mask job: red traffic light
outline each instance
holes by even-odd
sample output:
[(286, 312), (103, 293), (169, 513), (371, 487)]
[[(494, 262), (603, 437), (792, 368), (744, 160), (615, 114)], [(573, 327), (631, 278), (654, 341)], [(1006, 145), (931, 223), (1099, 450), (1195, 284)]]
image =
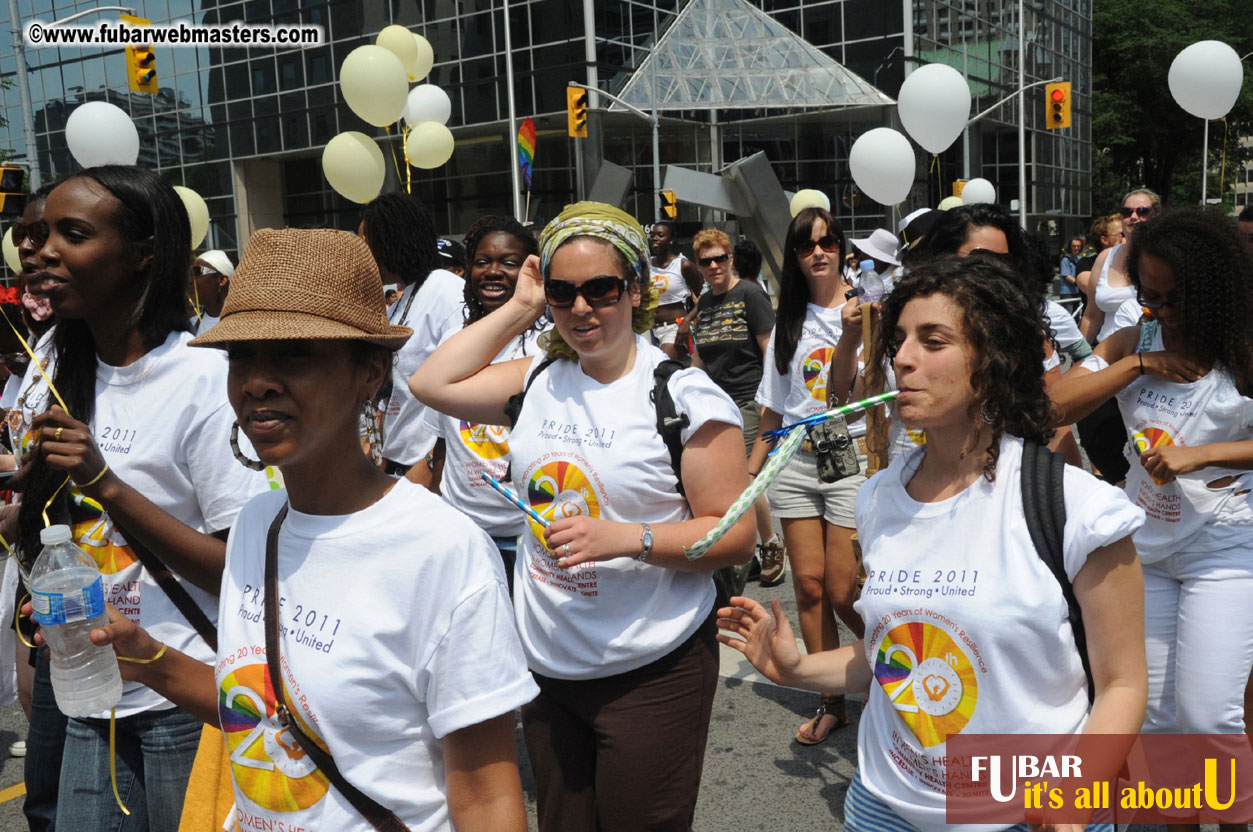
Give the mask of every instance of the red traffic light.
[(1065, 93), (1060, 89), (1055, 89), (1050, 93), (1052, 101), (1057, 102), (1062, 102), (1065, 98)]

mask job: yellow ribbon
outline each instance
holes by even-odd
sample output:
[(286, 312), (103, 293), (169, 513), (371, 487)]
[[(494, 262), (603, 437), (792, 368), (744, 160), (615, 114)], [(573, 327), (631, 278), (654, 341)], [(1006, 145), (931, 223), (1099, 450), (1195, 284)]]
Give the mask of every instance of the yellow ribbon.
[(68, 415), (69, 409), (57, 389), (39, 361), (27, 340), (9, 318), (7, 313), (0, 307), (0, 313), (18, 338), (25, 351), (31, 359), (34, 365), (60, 405)]

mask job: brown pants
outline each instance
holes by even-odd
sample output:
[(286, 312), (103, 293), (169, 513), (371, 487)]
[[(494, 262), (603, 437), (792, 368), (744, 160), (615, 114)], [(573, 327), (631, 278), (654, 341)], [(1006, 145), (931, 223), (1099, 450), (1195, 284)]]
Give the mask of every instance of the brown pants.
[(542, 692), (522, 710), (524, 736), (537, 783), (539, 832), (633, 832), (637, 830), (688, 832), (693, 822), (718, 671), (716, 629), (712, 615), (692, 636), (667, 655), (639, 669), (601, 679), (574, 681), (559, 680), (533, 674)]

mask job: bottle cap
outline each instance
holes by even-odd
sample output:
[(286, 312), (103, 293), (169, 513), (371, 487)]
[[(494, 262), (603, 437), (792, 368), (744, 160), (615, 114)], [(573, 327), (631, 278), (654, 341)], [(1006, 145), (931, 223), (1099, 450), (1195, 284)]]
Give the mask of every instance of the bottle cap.
[(861, 271), (875, 271), (875, 263), (873, 259), (860, 260), (859, 267)]
[(40, 542), (45, 546), (69, 542), (72, 538), (71, 530), (68, 525), (60, 524), (56, 524), (44, 529), (40, 531)]

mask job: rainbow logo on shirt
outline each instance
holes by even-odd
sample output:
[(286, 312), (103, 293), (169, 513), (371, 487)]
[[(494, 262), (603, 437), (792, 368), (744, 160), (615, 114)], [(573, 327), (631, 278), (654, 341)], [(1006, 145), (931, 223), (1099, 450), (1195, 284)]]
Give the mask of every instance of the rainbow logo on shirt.
[(668, 290), (670, 281), (670, 274), (665, 272), (653, 272), (651, 278), (651, 285), (659, 294), (663, 294)]
[(803, 380), (812, 397), (825, 404), (827, 400), (827, 392), (829, 369), (834, 349), (830, 347), (820, 347), (808, 355), (802, 363), (802, 374)]
[[(537, 513), (548, 521), (581, 515), (599, 517), (601, 499), (596, 492), (591, 480), (579, 467), (568, 461), (558, 460), (541, 465), (531, 476), (527, 485), (527, 502)], [(529, 518), (530, 529), (538, 541), (543, 542), (543, 526)]]
[(974, 669), (965, 652), (946, 632), (930, 624), (915, 622), (897, 626), (885, 635), (877, 650), (874, 666), (874, 675), (895, 710), (925, 748), (945, 743), (947, 737), (961, 732), (970, 720), (977, 702), (978, 684)]
[[(318, 803), (327, 793), (329, 781), (311, 760), (288, 730), (280, 724), (273, 706), (275, 698), (266, 664), (258, 663), (237, 668), (223, 677), (219, 689), (219, 715), (232, 769), (232, 777), (239, 791), (260, 807), (273, 812), (293, 812), (306, 809)], [(293, 711), (306, 735), (317, 738), (306, 721)]]
[(510, 433), (509, 427), (495, 425), (483, 425), (459, 421), (459, 432), (464, 445), (481, 458), (491, 460), (502, 458), (509, 454), (509, 448), (507, 443)]
[(133, 551), (116, 531), (114, 526), (107, 514), (87, 512), (90, 516), (86, 519), (78, 519), (85, 512), (76, 505), (73, 510), (72, 537), (77, 546), (93, 558), (102, 574), (111, 575), (121, 572), (136, 562), (137, 558)]
[[(1137, 454), (1143, 454), (1150, 449), (1175, 444), (1173, 438), (1169, 432), (1162, 428), (1146, 427), (1139, 431), (1134, 431), (1131, 435)], [(1166, 481), (1153, 477), (1153, 481), (1158, 485), (1164, 485)]]

